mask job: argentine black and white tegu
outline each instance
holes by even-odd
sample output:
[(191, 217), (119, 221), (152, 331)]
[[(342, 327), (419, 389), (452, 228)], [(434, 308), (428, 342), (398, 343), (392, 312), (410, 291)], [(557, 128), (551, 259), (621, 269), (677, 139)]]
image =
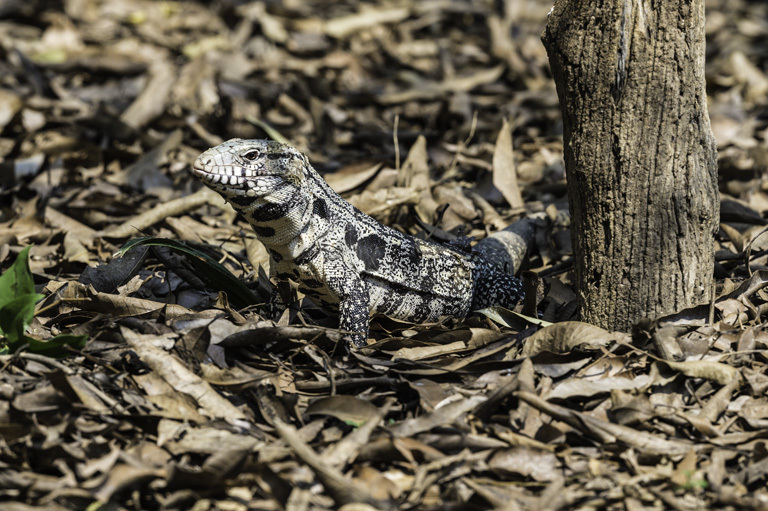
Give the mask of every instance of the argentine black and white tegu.
[(476, 248), (466, 251), (415, 238), (383, 225), (354, 207), (335, 192), (312, 167), (306, 156), (290, 146), (273, 141), (232, 139), (201, 154), (193, 164), (193, 172), (203, 183), (223, 196), (249, 223), (271, 256), (271, 277), (280, 280), (291, 280), (298, 285), (299, 290), (323, 306), (338, 310), (340, 330), (356, 348), (367, 345), (370, 315), (381, 314), (412, 322), (431, 322), (443, 316), (464, 317), (472, 311), (493, 305), (513, 307), (523, 297), (521, 281)]

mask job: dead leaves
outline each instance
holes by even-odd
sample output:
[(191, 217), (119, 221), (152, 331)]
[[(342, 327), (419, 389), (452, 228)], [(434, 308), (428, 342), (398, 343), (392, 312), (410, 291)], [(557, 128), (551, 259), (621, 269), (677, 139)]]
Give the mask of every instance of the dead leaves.
[(612, 333), (595, 326), (586, 323), (565, 321), (543, 328), (527, 339), (521, 355), (532, 356), (545, 351), (553, 353), (567, 353), (574, 349), (597, 349), (613, 341), (620, 340), (624, 342), (629, 341), (628, 336), (618, 333)]
[(514, 210), (520, 210), (525, 208), (517, 178), (517, 170), (513, 152), (512, 135), (512, 129), (508, 121), (505, 118), (497, 139), (493, 157), (493, 184), (502, 194), (510, 206)]
[(203, 414), (213, 418), (222, 419), (235, 422), (245, 418), (242, 412), (220, 396), (208, 383), (196, 377), (181, 361), (152, 345), (151, 339), (138, 335), (127, 329), (123, 328), (121, 332), (129, 346), (133, 348), (143, 363), (147, 364), (149, 368), (178, 392), (189, 397)]
[(702, 378), (714, 381), (722, 385), (726, 385), (734, 381), (738, 382), (742, 380), (739, 370), (731, 366), (721, 363), (703, 360), (697, 360), (695, 361), (680, 362), (666, 361), (664, 363), (674, 370), (678, 371), (687, 376), (697, 378)]
[[(559, 355), (589, 359), (596, 348), (604, 351), (605, 364), (573, 365), (553, 377), (542, 344), (536, 357), (494, 362), (498, 369), (484, 370), (472, 351), (454, 349), (419, 358), (422, 366), (439, 367), (445, 357), (469, 358), (461, 373), (436, 372), (452, 382), (459, 373), (470, 386), (438, 383), (430, 377), (411, 380), (409, 367), (389, 366), (389, 378), (357, 378), (350, 375), (381, 373), (387, 359), (377, 355), (357, 358), (352, 366), (340, 359), (319, 356), (298, 343), (283, 360), (292, 362), (294, 380), (306, 375), (342, 393), (315, 398), (296, 388), (321, 390), (321, 386), (284, 385), (272, 376), (279, 371), (272, 354), (244, 350), (236, 357), (229, 347), (226, 359), (240, 364), (247, 359), (251, 370), (239, 375), (199, 367), (218, 387), (217, 391), (190, 371), (199, 363), (189, 358), (202, 331), (195, 325), (181, 335), (140, 335), (124, 327), (118, 331), (128, 344), (111, 348), (134, 350), (144, 367), (120, 376), (131, 392), (122, 395), (101, 385), (109, 380), (78, 368), (50, 376), (37, 389), (21, 395), (5, 406), (28, 416), (65, 413), (75, 404), (101, 416), (124, 415), (137, 407), (159, 419), (155, 433), (143, 443), (140, 463), (122, 464), (111, 450), (107, 450), (77, 476), (97, 500), (120, 499), (127, 488), (177, 484), (182, 473), (199, 488), (230, 487), (226, 474), (248, 474), (258, 480), (267, 500), (280, 502), (311, 497), (289, 488), (282, 466), (308, 466), (330, 500), (317, 502), (324, 508), (365, 504), (375, 509), (396, 509), (396, 502), (416, 504), (438, 499), (439, 488), (455, 480), (485, 502), (496, 502), (502, 494), (521, 504), (535, 498), (537, 485), (523, 491), (517, 481), (533, 481), (542, 489), (561, 480), (563, 467), (598, 462), (561, 449), (571, 437), (587, 439), (589, 444), (629, 456), (637, 470), (654, 470), (655, 461), (670, 458), (680, 463), (665, 476), (674, 486), (696, 485), (711, 468), (704, 445), (674, 434), (690, 423), (689, 435), (705, 434), (721, 445), (744, 449), (756, 437), (727, 431), (734, 426), (728, 397), (743, 390), (742, 379), (733, 379), (704, 406), (713, 411), (698, 419), (678, 400), (652, 404), (640, 420), (615, 422), (603, 410), (616, 393), (616, 377), (644, 384), (624, 391), (641, 396), (656, 385), (683, 392), (687, 381), (704, 388), (711, 373), (700, 369), (712, 364), (648, 365), (673, 374), (632, 378), (612, 374), (623, 367), (608, 363), (613, 357), (628, 361), (622, 336), (597, 333), (606, 340), (590, 345), (589, 330), (575, 322), (547, 335), (551, 337), (576, 338), (580, 328), (589, 334)], [(604, 386), (597, 392), (562, 394), (557, 389), (586, 378)], [(477, 349), (499, 343), (500, 337), (477, 329), (461, 343), (471, 342)], [(409, 418), (408, 382), (424, 396), (419, 414)], [(169, 455), (195, 454), (202, 457), (199, 466), (185, 462), (168, 471)], [(767, 414), (758, 401), (740, 406), (744, 416), (757, 421)], [(382, 473), (375, 467), (394, 457), (406, 465)], [(24, 438), (24, 430), (4, 427), (6, 438)], [(624, 476), (605, 472), (600, 476), (619, 483)], [(761, 480), (756, 466), (745, 478), (754, 482)], [(290, 426), (300, 409), (303, 427)], [(636, 409), (639, 404), (624, 400), (623, 410)], [(719, 429), (714, 434), (702, 426), (707, 421)], [(210, 427), (212, 418), (227, 427)], [(257, 367), (270, 370), (248, 376)], [(650, 459), (642, 464), (635, 455)], [(622, 407), (613, 406), (618, 418)]]
[[(630, 483), (626, 471), (605, 468), (625, 465), (637, 473), (654, 473), (654, 484), (642, 483), (643, 491), (661, 487), (650, 498), (673, 503), (676, 488), (702, 489), (711, 477), (720, 480), (719, 499), (730, 499), (736, 484), (760, 485), (766, 476), (758, 458), (724, 458), (726, 452), (750, 452), (759, 443), (768, 413), (760, 393), (768, 387), (764, 374), (716, 360), (662, 360), (643, 352), (639, 340), (577, 322), (563, 322), (518, 333), (509, 326), (500, 331), (479, 325), (436, 333), (436, 326), (400, 325), (407, 337), (387, 339), (348, 358), (336, 355), (341, 339), (322, 333), (324, 329), (274, 324), (252, 316), (213, 317), (165, 306), (135, 309), (140, 303), (107, 301), (108, 295), (70, 284), (56, 289), (62, 306), (102, 310), (107, 303), (120, 323), (142, 327), (101, 328), (103, 341), (93, 343), (79, 363), (55, 366), (36, 386), (0, 404), (3, 435), (15, 442), (11, 457), (30, 451), (23, 441), (31, 430), (66, 442), (75, 440), (68, 431), (45, 430), (75, 409), (87, 410), (91, 416), (121, 422), (120, 437), (106, 432), (97, 457), (74, 459), (83, 470), (58, 484), (87, 490), (88, 498), (98, 501), (122, 500), (130, 488), (158, 488), (152, 493), (173, 496), (172, 485), (194, 484), (197, 489), (236, 491), (234, 473), (254, 479), (265, 502), (315, 501), (321, 508), (360, 506), (385, 510), (446, 500), (444, 489), (465, 488), (478, 502), (499, 504), (506, 498), (524, 508), (564, 484), (566, 471), (599, 478), (619, 489)], [(157, 427), (137, 430), (146, 438), (135, 449), (121, 443), (133, 426), (121, 417), (152, 418)], [(762, 287), (757, 280), (724, 298), (755, 305)], [(31, 374), (44, 370), (47, 360), (23, 357), (2, 362)], [(725, 356), (737, 347), (754, 346), (755, 336), (741, 336), (713, 343)], [(322, 493), (314, 496), (294, 486), (297, 480), (320, 482)], [(722, 466), (742, 466), (737, 476), (727, 475)], [(678, 342), (688, 329), (677, 329), (669, 342)], [(6, 372), (5, 389), (19, 384)], [(635, 497), (619, 494), (610, 498), (625, 503)], [(572, 501), (572, 482), (561, 498)], [(144, 316), (128, 317), (132, 308)]]
[[(5, 266), (29, 243), (36, 291), (46, 293), (29, 328), (41, 340), (65, 331), (90, 337), (88, 345), (61, 361), (26, 352), (0, 355), (0, 499), (8, 509), (61, 509), (120, 506), (133, 509), (518, 509), (765, 508), (768, 338), (763, 327), (768, 311), (764, 218), (768, 203), (764, 175), (768, 154), (764, 141), (765, 73), (763, 3), (745, 2), (708, 6), (708, 87), (713, 130), (718, 138), (723, 200), (718, 272), (723, 287), (720, 299), (625, 333), (607, 332), (573, 320), (576, 296), (569, 287), (567, 223), (553, 237), (548, 229), (564, 196), (560, 114), (539, 34), (551, 2), (425, 2), (406, 5), (359, 3), (250, 2), (239, 5), (134, 1), (72, 2), (35, 11), (23, 1), (2, 3), (0, 118), (0, 259)], [(267, 290), (267, 252), (221, 198), (197, 187), (187, 170), (196, 154), (228, 137), (286, 139), (304, 150), (332, 185), (362, 210), (401, 230), (445, 241), (464, 234), (482, 239), (479, 248), (490, 252), (500, 236), (514, 240), (509, 270), (529, 259), (527, 316), (496, 310), (461, 321), (418, 326), (375, 317), (372, 327), (375, 345), (347, 354), (332, 317), (301, 297), (277, 318), (258, 308), (235, 308), (232, 294), (218, 296), (191, 270), (149, 250), (115, 260), (120, 244), (141, 233), (195, 244), (256, 292)], [(487, 235), (510, 224), (524, 207), (530, 215), (511, 230)]]

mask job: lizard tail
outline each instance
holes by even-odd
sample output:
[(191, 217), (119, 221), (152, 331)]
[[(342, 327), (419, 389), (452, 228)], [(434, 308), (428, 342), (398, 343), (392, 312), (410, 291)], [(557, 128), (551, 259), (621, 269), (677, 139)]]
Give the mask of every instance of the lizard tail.
[(518, 272), (529, 248), (533, 246), (536, 229), (536, 224), (542, 221), (537, 217), (526, 217), (510, 225), (503, 230), (494, 233), (477, 243), (472, 250), (473, 255), (478, 259), (486, 262), (499, 272), (513, 275)]

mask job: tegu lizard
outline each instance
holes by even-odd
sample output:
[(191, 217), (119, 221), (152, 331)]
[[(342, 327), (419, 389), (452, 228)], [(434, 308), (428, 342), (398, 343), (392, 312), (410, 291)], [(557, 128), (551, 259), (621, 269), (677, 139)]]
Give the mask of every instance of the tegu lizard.
[(290, 146), (273, 141), (232, 139), (201, 154), (193, 164), (193, 172), (203, 183), (223, 196), (249, 223), (271, 256), (270, 274), (277, 279), (294, 281), (302, 292), (327, 307), (338, 309), (340, 329), (356, 348), (367, 344), (370, 315), (379, 314), (413, 322), (431, 322), (443, 316), (466, 317), (471, 311), (494, 305), (512, 307), (523, 297), (522, 282), (506, 270), (494, 254), (485, 254), (477, 247), (464, 250), (419, 239), (383, 225), (354, 207), (334, 191), (312, 167), (306, 156)]

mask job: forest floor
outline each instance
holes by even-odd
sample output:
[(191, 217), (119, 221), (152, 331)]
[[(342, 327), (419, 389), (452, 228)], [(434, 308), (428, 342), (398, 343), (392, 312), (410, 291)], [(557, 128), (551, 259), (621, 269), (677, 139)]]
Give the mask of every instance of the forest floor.
[[(268, 257), (246, 222), (193, 178), (189, 167), (200, 152), (229, 138), (283, 137), (306, 154), (333, 187), (357, 207), (398, 230), (444, 242), (464, 234), (479, 238), (529, 213), (553, 213), (565, 204), (562, 120), (541, 37), (551, 2), (474, 0), (395, 1), (165, 2), (142, 0), (4, 0), (0, 5), (0, 242), (0, 323), (5, 339), (0, 361), (0, 507), (7, 511), (83, 509), (172, 510), (473, 509), (768, 509), (768, 342), (763, 313), (768, 313), (768, 236), (762, 236), (768, 204), (768, 9), (766, 1), (707, 1), (707, 78), (712, 129), (718, 142), (722, 206), (716, 270), (718, 297), (712, 308), (681, 311), (676, 321), (641, 324), (631, 333), (609, 332), (578, 321), (566, 228), (532, 246), (524, 275), (530, 292), (520, 314), (496, 309), (461, 320), (415, 325), (377, 316), (372, 320), (370, 346), (350, 352), (340, 341), (334, 317), (303, 299), (274, 320), (263, 316), (260, 306), (240, 302), (196, 255), (186, 259), (173, 250), (175, 241), (222, 264), (259, 297), (268, 294)], [(144, 235), (170, 241), (137, 246), (118, 258), (121, 246)], [(422, 206), (425, 193), (434, 204), (451, 204), (442, 216)]]

